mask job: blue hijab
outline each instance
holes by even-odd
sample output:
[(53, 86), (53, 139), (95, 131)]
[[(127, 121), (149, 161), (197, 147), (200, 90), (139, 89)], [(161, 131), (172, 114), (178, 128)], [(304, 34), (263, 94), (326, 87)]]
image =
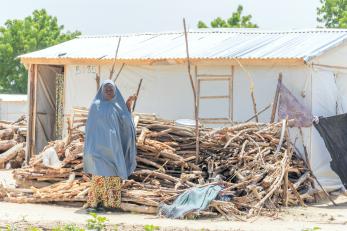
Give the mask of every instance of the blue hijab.
[[(107, 80), (103, 82), (96, 95), (89, 110), (85, 133), (86, 135), (84, 147), (84, 172), (99, 176), (117, 176), (126, 179), (132, 174), (136, 167), (136, 143), (135, 141), (136, 133), (131, 115), (120, 92), (111, 80)], [(113, 85), (115, 96), (110, 100), (104, 99), (104, 87), (109, 84)]]

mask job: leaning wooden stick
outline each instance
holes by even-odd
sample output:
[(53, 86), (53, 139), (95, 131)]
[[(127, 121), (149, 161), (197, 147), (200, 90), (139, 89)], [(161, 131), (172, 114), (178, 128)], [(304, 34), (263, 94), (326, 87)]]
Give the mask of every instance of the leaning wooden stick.
[(276, 91), (273, 103), (273, 106), (271, 116), (270, 123), (273, 123), (274, 122), (277, 109), (277, 106), (279, 98), (280, 89), (282, 82), (282, 73), (279, 74), (279, 75)]
[[(284, 204), (287, 208), (288, 204), (288, 186), (289, 182), (288, 175), (289, 163), (288, 161), (287, 165), (284, 178), (283, 191)], [(287, 115), (286, 121), (285, 138), (286, 138), (288, 153), (289, 157), (289, 161), (292, 157), (293, 153), (293, 148), (291, 144), (290, 136), (288, 126), (288, 117)]]
[(255, 99), (254, 92), (254, 88), (251, 89), (251, 94), (253, 105), (253, 110), (255, 114), (256, 123), (257, 122), (259, 122), (257, 110), (256, 100)]
[(140, 80), (137, 90), (136, 94), (136, 98), (133, 104), (132, 109), (132, 113), (135, 109), (137, 100), (139, 94), (143, 79), (140, 79)]
[(117, 80), (123, 69), (125, 65), (125, 63), (123, 63), (120, 69), (114, 79), (114, 83), (116, 83)]
[(264, 112), (272, 106), (274, 104), (269, 104), (269, 105), (265, 107), (265, 108), (258, 112), (256, 112), (258, 113), (247, 120), (244, 122), (246, 123), (250, 121), (258, 116)]
[(96, 79), (96, 91), (98, 91), (100, 87), (100, 78), (101, 80), (100, 75), (100, 64), (98, 67), (98, 72), (97, 70), (95, 81)]
[(116, 50), (113, 64), (110, 72), (109, 79), (111, 80), (114, 73), (114, 70), (118, 54), (120, 44), (121, 40), (121, 37), (119, 37), (117, 46)]
[(190, 80), (191, 86), (193, 91), (194, 101), (194, 109), (195, 123), (196, 141), (196, 163), (200, 162), (199, 161), (199, 121), (198, 110), (197, 99), (196, 90), (194, 86), (194, 82), (191, 73), (191, 69), (189, 53), (188, 38), (187, 32), (185, 19), (183, 19), (184, 32), (185, 38), (186, 51), (187, 57), (187, 63), (188, 73)]

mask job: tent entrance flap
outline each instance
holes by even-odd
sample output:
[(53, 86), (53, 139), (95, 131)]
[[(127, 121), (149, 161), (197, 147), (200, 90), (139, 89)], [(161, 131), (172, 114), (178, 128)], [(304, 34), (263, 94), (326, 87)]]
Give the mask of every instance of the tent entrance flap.
[(35, 153), (39, 153), (46, 146), (48, 142), (62, 137), (57, 137), (57, 135), (61, 134), (61, 131), (57, 131), (57, 124), (61, 124), (62, 115), (56, 112), (63, 112), (60, 110), (62, 102), (62, 93), (59, 89), (63, 89), (64, 66), (39, 65), (37, 70), (36, 91), (36, 104), (35, 135)]

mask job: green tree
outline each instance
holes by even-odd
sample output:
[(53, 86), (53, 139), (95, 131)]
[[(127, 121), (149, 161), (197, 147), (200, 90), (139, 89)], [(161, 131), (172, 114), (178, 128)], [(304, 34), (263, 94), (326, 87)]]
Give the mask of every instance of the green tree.
[[(217, 18), (210, 22), (211, 27), (214, 28), (258, 28), (257, 24), (252, 23), (251, 21), (252, 17), (251, 15), (247, 15), (243, 16), (242, 14), (243, 10), (243, 6), (239, 5), (236, 11), (232, 13), (232, 16), (226, 20), (222, 19), (221, 17), (217, 17)], [(203, 21), (199, 21), (197, 26), (199, 27), (197, 28), (208, 28), (208, 26)]]
[(79, 31), (63, 33), (64, 26), (58, 24), (57, 18), (49, 15), (44, 8), (40, 10), (35, 10), (32, 15), (27, 17), (23, 20), (7, 20), (4, 25), (0, 27), (0, 93), (27, 93), (27, 72), (22, 64), (20, 64), (20, 60), (16, 58), (18, 55), (38, 50), (72, 39), (81, 34)]
[(325, 26), (325, 27), (330, 28), (347, 28), (347, 0), (320, 0), (321, 6), (317, 8), (317, 15), (318, 13), (317, 21)]

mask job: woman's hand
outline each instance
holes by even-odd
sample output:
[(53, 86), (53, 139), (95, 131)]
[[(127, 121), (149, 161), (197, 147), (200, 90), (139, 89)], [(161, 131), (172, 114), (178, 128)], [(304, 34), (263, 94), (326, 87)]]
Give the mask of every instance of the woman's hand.
[(131, 101), (132, 102), (136, 100), (137, 99), (137, 95), (133, 94), (135, 95), (130, 96), (127, 101)]
[(133, 103), (137, 98), (137, 94), (136, 96), (135, 94), (131, 96), (127, 99), (126, 104), (128, 108), (128, 109), (131, 113), (131, 108), (133, 104)]

